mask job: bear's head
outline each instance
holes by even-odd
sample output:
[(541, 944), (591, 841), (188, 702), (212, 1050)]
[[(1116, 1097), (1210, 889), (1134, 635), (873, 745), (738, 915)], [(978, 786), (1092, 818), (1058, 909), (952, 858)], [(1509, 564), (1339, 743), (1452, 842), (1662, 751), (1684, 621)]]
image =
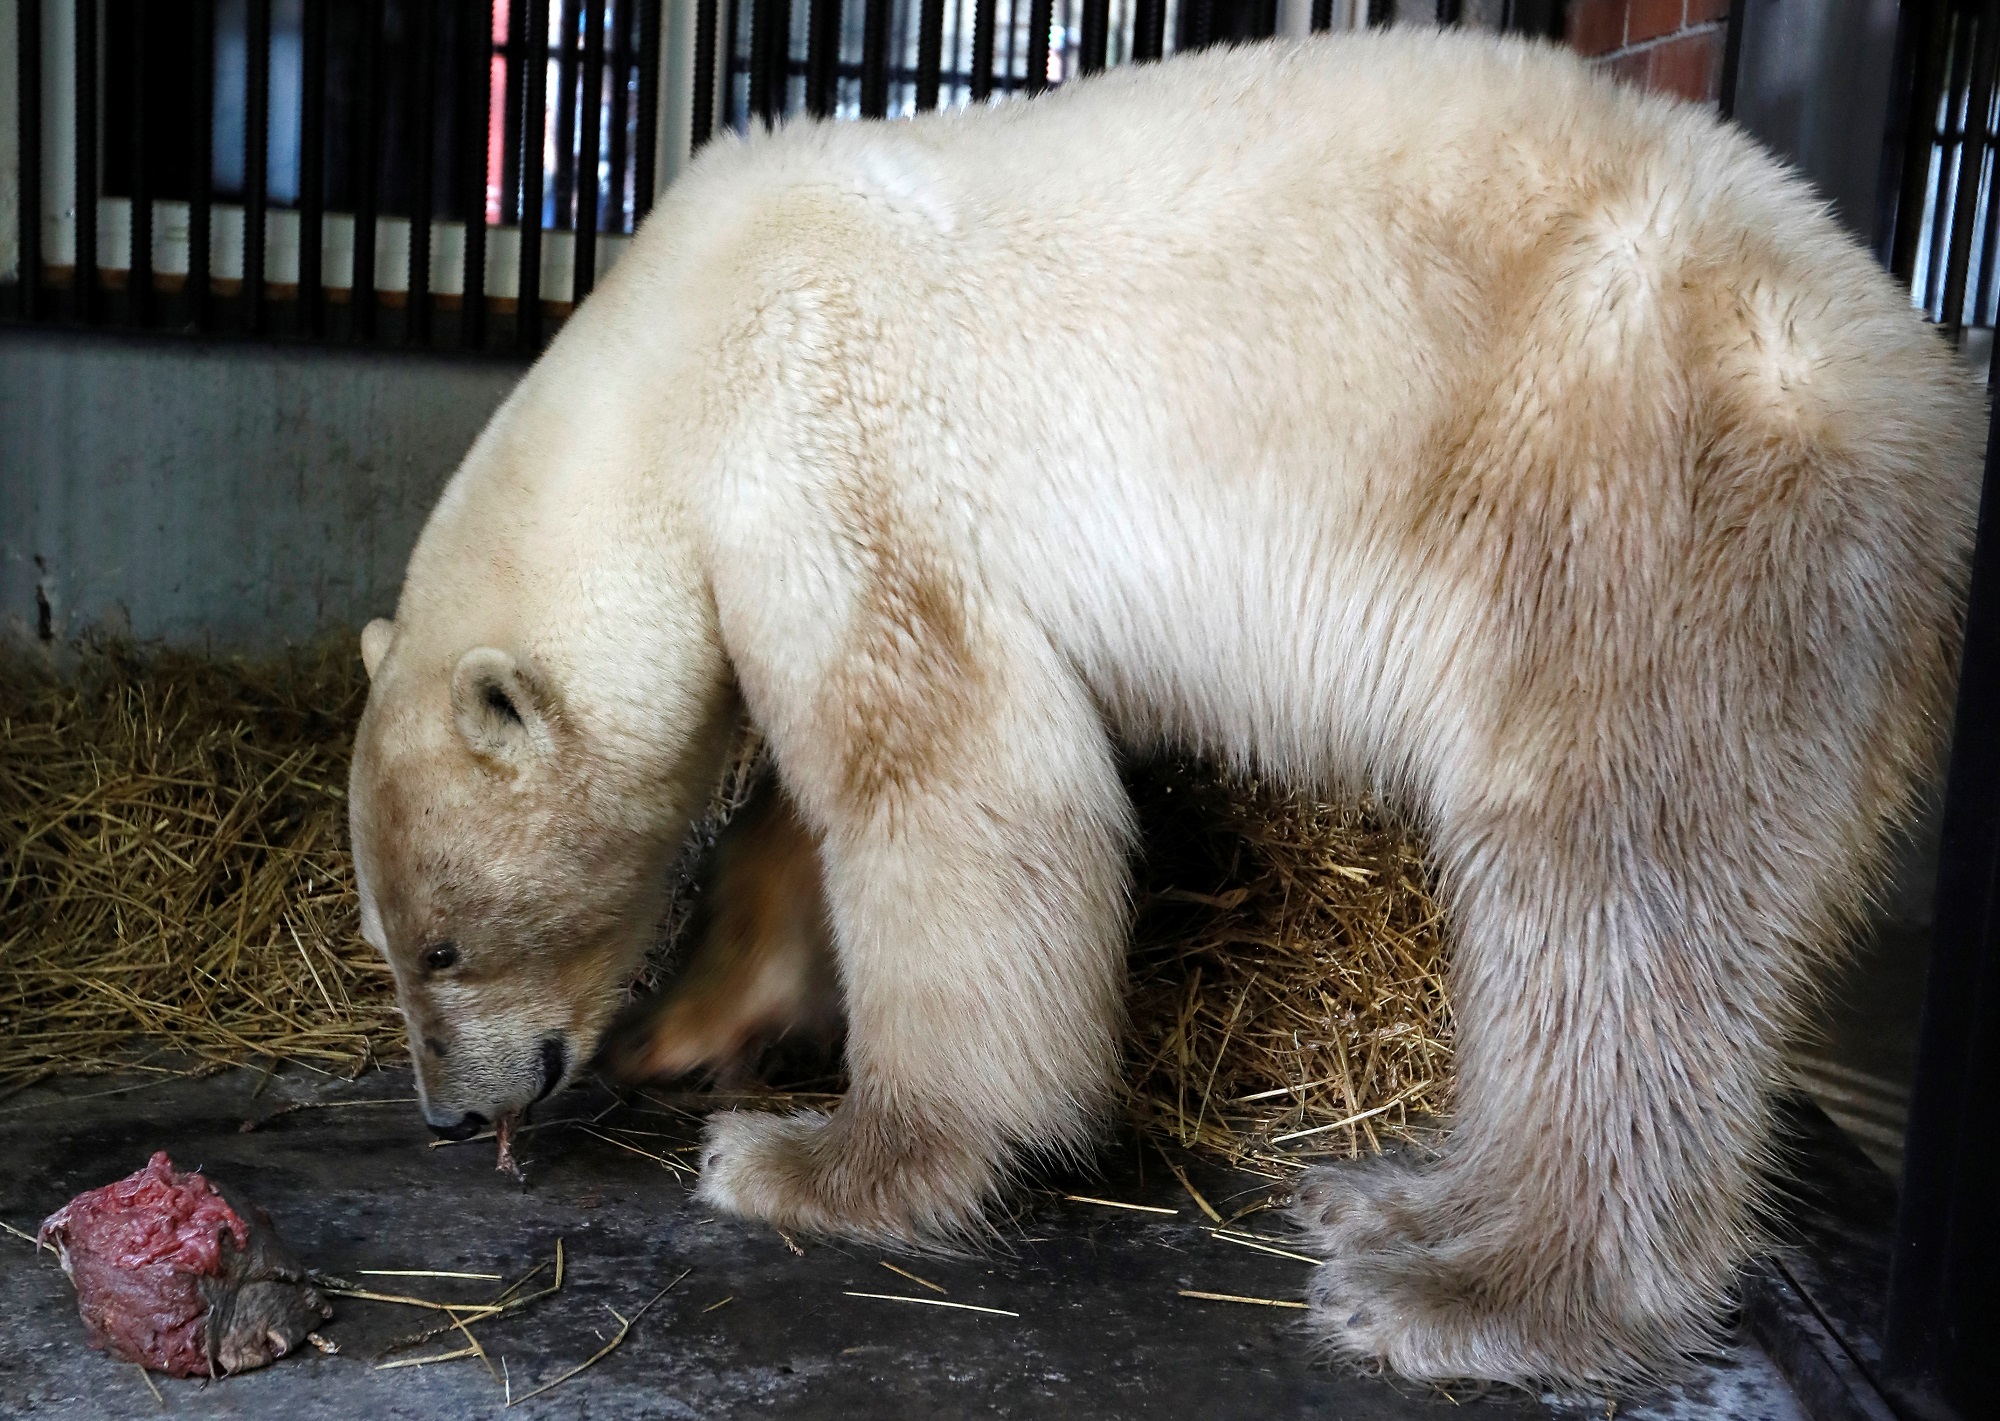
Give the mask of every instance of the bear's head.
[(363, 935), (392, 965), (426, 1122), (439, 1134), (460, 1139), (558, 1090), (593, 1053), (657, 929), (674, 856), (714, 783), (732, 708), (716, 674), (693, 677), (688, 702), (659, 709), (679, 731), (633, 753), (634, 737), (570, 684), (560, 660), (522, 647), (460, 646), (431, 632), (404, 635), (393, 622), (376, 621), (361, 639), (371, 694), (357, 733), (351, 777), (350, 818)]

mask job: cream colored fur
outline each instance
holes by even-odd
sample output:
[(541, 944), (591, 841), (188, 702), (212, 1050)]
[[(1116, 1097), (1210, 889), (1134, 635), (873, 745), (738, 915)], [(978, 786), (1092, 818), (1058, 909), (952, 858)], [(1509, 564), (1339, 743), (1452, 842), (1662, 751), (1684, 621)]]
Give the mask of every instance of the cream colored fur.
[[(1400, 33), (1216, 52), (1107, 74), (1042, 99), (895, 124), (804, 125), (707, 149), (468, 455), (415, 551), (394, 629), (372, 633), (375, 685), (355, 756), (352, 815), (369, 933), (395, 965), (432, 1120), (518, 1108), (538, 1089), (538, 1042), (588, 1055), (651, 928), (668, 862), (715, 778), (739, 694), (824, 850), (854, 1088), (833, 1117), (725, 1114), (712, 1121), (700, 1192), (713, 1204), (784, 1225), (914, 1245), (973, 1232), (1014, 1162), (1086, 1145), (1117, 1065), (1129, 828), (1113, 747), (1183, 746), (1302, 786), (1371, 783), (1429, 827), (1455, 917), (1456, 1126), (1438, 1161), (1317, 1171), (1300, 1190), (1317, 1330), (1337, 1352), (1416, 1376), (1596, 1383), (1659, 1370), (1705, 1339), (1751, 1235), (1777, 1047), (1877, 871), (1883, 833), (1938, 750), (1972, 517), (1977, 401), (1901, 295), (1793, 177), (1707, 113), (1616, 87), (1545, 47)], [(429, 972), (420, 952), (448, 938), (459, 961)]]

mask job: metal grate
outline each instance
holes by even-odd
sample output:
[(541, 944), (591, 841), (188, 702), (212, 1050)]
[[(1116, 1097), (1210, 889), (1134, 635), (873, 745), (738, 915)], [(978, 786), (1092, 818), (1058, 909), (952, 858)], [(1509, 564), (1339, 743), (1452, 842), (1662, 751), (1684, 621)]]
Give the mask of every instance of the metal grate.
[[(533, 354), (615, 260), (664, 181), (716, 131), (806, 114), (844, 118), (891, 117), (1039, 91), (1096, 69), (1296, 29), (1396, 22), (1396, 0), (15, 0), (17, 67), (13, 121), (20, 159), (18, 223), (0, 233), (1, 318), (28, 324)], [(1528, 14), (1561, 13), (1555, 0), (1503, 0), (1507, 28), (1542, 28)], [(1459, 0), (1402, 0), (1414, 20), (1456, 20)]]
[(2000, 121), (2000, 4), (1993, 0), (1934, 0), (1907, 9), (1904, 24), (1904, 81), (1909, 87), (1900, 161), (1901, 175), (1889, 255), (1892, 271), (1910, 283), (1913, 303), (1954, 335), (1967, 328), (1991, 328), (2000, 314), (2000, 271), (1996, 271), (1996, 242), (2000, 226), (1994, 219), (1995, 143)]
[(574, 302), (583, 299), (652, 202), (658, 177), (661, 0), (17, 0), (19, 224), (2, 238), (15, 319), (35, 323), (488, 350), (536, 350)]
[[(1278, 32), (1277, 0), (839, 0), (730, 0), (726, 32), (730, 39), (724, 121), (737, 129), (802, 113), (843, 118), (894, 117), (1043, 89), (1113, 65), (1150, 60), (1219, 42), (1266, 38)], [(1331, 28), (1335, 6), (1324, 0), (1312, 9), (1313, 28)]]

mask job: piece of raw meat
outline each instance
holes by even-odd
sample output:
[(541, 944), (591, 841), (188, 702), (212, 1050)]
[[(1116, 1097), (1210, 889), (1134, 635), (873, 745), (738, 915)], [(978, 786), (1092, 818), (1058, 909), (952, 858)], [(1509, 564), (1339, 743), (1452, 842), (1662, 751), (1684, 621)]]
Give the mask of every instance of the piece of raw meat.
[(224, 1191), (198, 1172), (178, 1173), (165, 1152), (157, 1152), (145, 1167), (120, 1181), (80, 1194), (42, 1223), (39, 1238), (53, 1243), (77, 1291), (80, 1311), (94, 1344), (116, 1357), (174, 1376), (218, 1376), (260, 1367), (290, 1351), (332, 1312), (280, 1239), (264, 1210)]

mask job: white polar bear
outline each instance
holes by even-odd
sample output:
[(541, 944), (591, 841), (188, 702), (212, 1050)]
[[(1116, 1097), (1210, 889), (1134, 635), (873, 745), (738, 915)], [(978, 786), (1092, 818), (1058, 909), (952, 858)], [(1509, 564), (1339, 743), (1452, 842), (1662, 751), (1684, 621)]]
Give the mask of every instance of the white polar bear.
[(708, 149), (470, 451), (419, 542), (396, 616), (364, 638), (374, 685), (353, 762), (353, 832), (367, 935), (393, 962), (430, 1121), (460, 1130), (552, 1091), (591, 1052), (654, 926), (668, 865), (714, 782), (739, 694), (818, 838), (847, 1011), (852, 1091), (831, 1117), (725, 1114), (712, 1121), (700, 1192), (714, 1204), (783, 1225), (911, 1245), (963, 1237), (1022, 1160), (1085, 1146), (1117, 1070), (1130, 827), (1113, 746), (1189, 748), (1300, 786), (1370, 783), (1428, 826), (1455, 919), (1455, 1128), (1435, 1162), (1319, 1170), (1299, 1190), (1319, 1330), (1339, 1352), (1417, 1376), (1598, 1383), (1660, 1370), (1704, 1339), (1752, 1232), (1778, 1048), (1878, 871), (1884, 834), (1940, 743), (1973, 516), (1979, 401), (1903, 296), (1794, 178), (1705, 112), (1618, 88), (1550, 49), (1475, 37), (1392, 34), (1258, 46), (1117, 71), (1041, 99), (889, 124), (801, 125)]

